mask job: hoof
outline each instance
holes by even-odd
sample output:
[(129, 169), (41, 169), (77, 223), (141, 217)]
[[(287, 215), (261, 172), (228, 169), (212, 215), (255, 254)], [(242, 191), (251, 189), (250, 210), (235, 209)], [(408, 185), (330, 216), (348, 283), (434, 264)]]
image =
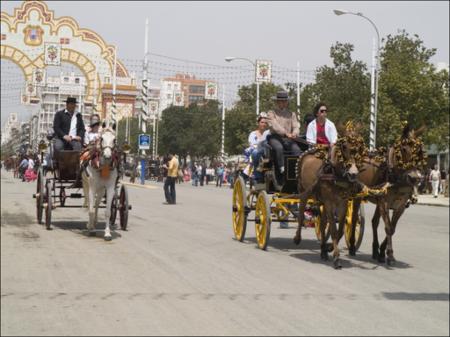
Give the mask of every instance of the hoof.
[(321, 259), (324, 261), (328, 261), (329, 257), (327, 252), (321, 252)]
[(104, 236), (104, 240), (107, 241), (111, 241), (112, 240), (112, 236), (110, 235), (108, 236)]
[(377, 259), (379, 263), (385, 263), (386, 261), (385, 256), (378, 256), (378, 259)]
[(333, 263), (334, 269), (342, 269), (342, 265), (340, 264), (340, 260), (338, 259), (334, 259)]
[(387, 261), (386, 260), (388, 266), (395, 266), (396, 262), (395, 258), (391, 257), (393, 258), (388, 258)]
[(331, 243), (327, 243), (327, 247), (326, 248), (328, 252), (332, 252), (334, 249), (333, 244)]
[(355, 256), (356, 254), (356, 249), (354, 248), (350, 248), (349, 251), (349, 255), (351, 256)]
[(296, 236), (293, 240), (296, 245), (299, 245), (301, 241), (301, 238)]

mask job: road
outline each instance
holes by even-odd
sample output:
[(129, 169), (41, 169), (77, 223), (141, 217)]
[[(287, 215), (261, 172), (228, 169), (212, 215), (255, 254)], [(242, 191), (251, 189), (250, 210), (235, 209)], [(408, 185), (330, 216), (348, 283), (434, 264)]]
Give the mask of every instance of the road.
[[(85, 230), (87, 215), (86, 209), (58, 208), (53, 212), (54, 231), (36, 223), (34, 193), (36, 183), (23, 183), (1, 170), (1, 335), (424, 335), (449, 335), (449, 208), (412, 205), (400, 221), (394, 239), (394, 250), (397, 261), (395, 268), (371, 260), (371, 229), (367, 228), (361, 248), (356, 257), (350, 257), (344, 248), (342, 254), (343, 270), (333, 270), (331, 262), (325, 263), (320, 260), (318, 243), (312, 229), (304, 229), (302, 245), (296, 247), (292, 241), (296, 228), (280, 229), (274, 224), (267, 252), (256, 248), (253, 225), (248, 226), (246, 239), (242, 244), (233, 239), (231, 223), (231, 189), (212, 186), (194, 187), (189, 184), (177, 185), (177, 205), (164, 205), (162, 184), (143, 187), (129, 187), (129, 198), (133, 208), (130, 212), (129, 231), (116, 230), (110, 243), (103, 240), (101, 231), (94, 237), (89, 237)], [(367, 218), (373, 214), (373, 205), (366, 205)]]

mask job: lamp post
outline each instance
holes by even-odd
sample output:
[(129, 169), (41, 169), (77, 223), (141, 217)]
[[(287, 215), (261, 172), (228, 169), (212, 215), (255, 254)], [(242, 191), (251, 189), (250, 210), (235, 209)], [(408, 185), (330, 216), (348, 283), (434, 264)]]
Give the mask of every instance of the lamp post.
[(374, 150), (376, 146), (376, 126), (377, 118), (378, 86), (379, 55), (380, 43), (380, 37), (378, 29), (372, 20), (365, 16), (360, 12), (352, 12), (345, 10), (338, 10), (336, 9), (332, 11), (338, 16), (348, 14), (355, 15), (361, 17), (365, 19), (371, 23), (375, 30), (377, 35), (376, 46), (374, 45), (374, 58), (372, 66), (371, 83), (371, 92), (370, 115), (370, 133), (369, 146), (370, 150)]
[(226, 56), (225, 61), (230, 62), (234, 60), (244, 60), (249, 62), (254, 66), (255, 70), (256, 92), (256, 115), (259, 116), (259, 110), (260, 112), (259, 105), (259, 98), (260, 94), (259, 81), (257, 81), (256, 76), (256, 71), (257, 71), (256, 67), (256, 63), (250, 60), (250, 59), (238, 57), (227, 57)]

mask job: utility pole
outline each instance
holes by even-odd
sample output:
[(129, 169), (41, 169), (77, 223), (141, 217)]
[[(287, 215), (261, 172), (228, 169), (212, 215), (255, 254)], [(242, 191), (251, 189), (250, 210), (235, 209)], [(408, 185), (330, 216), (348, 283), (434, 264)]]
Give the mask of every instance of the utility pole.
[[(142, 108), (140, 116), (141, 131), (144, 135), (146, 132), (146, 122), (148, 114), (148, 80), (147, 76), (148, 68), (148, 29), (149, 21), (146, 17), (145, 28), (144, 53), (143, 71), (142, 88), (141, 97), (142, 95)], [(141, 175), (140, 173), (141, 180), (141, 184), (144, 185), (145, 181), (145, 171), (146, 173), (145, 164), (145, 156), (146, 152), (142, 148), (141, 153)], [(152, 141), (154, 145), (154, 138)]]
[(225, 128), (225, 85), (223, 85), (222, 88), (222, 128), (221, 147), (221, 158), (224, 163), (225, 157), (224, 146)]
[(299, 120), (301, 120), (300, 117), (300, 63), (298, 60), (297, 65), (297, 113)]

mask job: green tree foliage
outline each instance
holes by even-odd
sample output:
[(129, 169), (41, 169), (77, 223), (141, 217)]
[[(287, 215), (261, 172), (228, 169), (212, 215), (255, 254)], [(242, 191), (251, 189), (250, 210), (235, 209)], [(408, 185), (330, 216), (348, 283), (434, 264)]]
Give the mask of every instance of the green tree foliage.
[[(130, 154), (134, 154), (138, 153), (138, 135), (142, 133), (139, 127), (139, 119), (136, 117), (131, 117), (128, 119), (129, 131), (130, 129), (128, 141), (131, 147)], [(117, 133), (118, 135), (117, 139), (117, 143), (120, 147), (125, 143), (126, 139), (126, 124), (127, 126), (126, 118), (122, 118), (116, 126)]]
[(162, 118), (159, 124), (159, 151), (161, 154), (174, 153), (185, 159), (188, 155), (194, 157), (208, 157), (213, 158), (218, 157), (220, 149), (221, 135), (221, 114), (218, 101), (207, 101), (205, 105), (199, 105), (193, 104), (187, 108), (172, 106), (166, 109), (162, 113)]
[(343, 44), (338, 42), (330, 48), (330, 56), (333, 61), (333, 67), (323, 66), (318, 68), (315, 83), (306, 85), (301, 94), (301, 109), (303, 117), (307, 113), (312, 113), (315, 105), (319, 102), (324, 102), (329, 107), (328, 118), (337, 123), (344, 123), (349, 120), (359, 121), (367, 127), (361, 131), (368, 137), (369, 104), (370, 96), (370, 75), (365, 64), (360, 61), (353, 61), (351, 55), (354, 49), (353, 45), (349, 44)]
[(428, 127), (424, 137), (425, 144), (437, 144), (440, 149), (444, 149), (448, 144), (449, 115), (448, 72), (444, 71), (437, 72), (435, 67), (430, 61), (431, 57), (435, 55), (436, 49), (427, 49), (417, 35), (412, 36), (404, 31), (395, 36), (387, 35), (381, 54), (381, 69), (379, 85), (379, 108), (377, 128), (377, 145), (389, 145), (400, 135), (401, 121), (408, 121), (415, 129), (424, 124)]

